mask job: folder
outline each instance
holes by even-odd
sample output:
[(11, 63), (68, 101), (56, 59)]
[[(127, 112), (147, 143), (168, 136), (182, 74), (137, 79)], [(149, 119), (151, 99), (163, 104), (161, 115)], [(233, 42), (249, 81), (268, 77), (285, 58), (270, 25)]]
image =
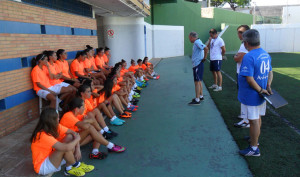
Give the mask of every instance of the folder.
[(262, 94), (262, 95), (267, 102), (273, 107), (276, 109), (277, 109), (284, 106), (288, 104), (288, 103), (276, 90), (272, 90), (273, 94), (272, 95)]

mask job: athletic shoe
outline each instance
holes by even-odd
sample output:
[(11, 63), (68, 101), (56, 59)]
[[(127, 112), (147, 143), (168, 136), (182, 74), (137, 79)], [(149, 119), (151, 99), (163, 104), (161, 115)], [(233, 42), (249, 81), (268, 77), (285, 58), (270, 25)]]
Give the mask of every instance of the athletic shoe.
[(146, 82), (150, 80), (146, 78), (144, 79)]
[(139, 96), (141, 95), (135, 92), (134, 93), (133, 95), (138, 96)]
[(194, 99), (189, 103), (187, 104), (192, 105), (200, 105), (200, 101), (198, 102)]
[(140, 95), (132, 95), (133, 98), (140, 98)]
[(243, 120), (239, 121), (241, 122), (235, 123), (234, 122), (234, 126), (238, 128), (249, 128), (250, 126), (251, 125)]
[[(246, 136), (245, 135), (244, 140), (248, 141), (248, 143), (251, 143), (250, 136)], [(260, 145), (258, 141), (257, 146), (259, 146)]]
[(136, 105), (139, 103), (136, 101), (130, 101), (131, 104)]
[(157, 75), (156, 78), (157, 81), (160, 77), (160, 75)]
[(137, 111), (137, 108), (133, 107), (129, 107), (129, 108), (126, 109), (133, 112)]
[(131, 115), (125, 114), (127, 113), (123, 113), (119, 115), (121, 118), (131, 118)]
[(241, 115), (237, 115), (239, 116), (236, 118), (243, 119)]
[(107, 156), (107, 154), (100, 152), (99, 151), (96, 155), (92, 153), (89, 154), (89, 158), (92, 159), (97, 159), (101, 160), (106, 158)]
[(141, 89), (142, 91), (142, 88), (138, 86), (136, 89), (140, 91)]
[(66, 169), (64, 172), (64, 174), (67, 176), (73, 175), (78, 177), (82, 177), (85, 176), (85, 172), (80, 170), (81, 169), (75, 168), (77, 167), (72, 167), (72, 169), (67, 171)]
[(213, 84), (213, 85), (208, 88), (210, 89), (214, 89), (218, 87), (216, 84)]
[(104, 137), (104, 138), (108, 140), (113, 138), (114, 136), (112, 134), (105, 132), (101, 135)]
[(133, 91), (139, 94), (141, 94), (141, 91), (137, 89), (134, 89)]
[(139, 102), (139, 100), (134, 98), (130, 101), (137, 102)]
[(109, 131), (107, 133), (112, 135), (114, 137), (118, 136), (118, 133), (115, 132), (111, 129), (109, 129)]
[(92, 165), (88, 165), (82, 162), (81, 162), (79, 167), (76, 168), (79, 169), (81, 171), (85, 172), (85, 173), (93, 171), (95, 167)]
[(120, 119), (117, 117), (116, 119), (120, 122), (124, 123), (126, 121), (121, 119)]
[(250, 145), (249, 147), (243, 150), (241, 150), (239, 151), (240, 155), (247, 156), (260, 156), (260, 152), (258, 147), (255, 151), (254, 151)]
[(117, 152), (118, 153), (123, 152), (127, 149), (124, 147), (116, 145), (113, 145), (115, 146), (111, 149), (108, 149), (109, 152)]
[(200, 101), (203, 101), (204, 99), (204, 97), (201, 98), (200, 96)]
[(213, 90), (213, 91), (218, 92), (218, 91), (222, 91), (222, 87), (219, 87), (218, 85), (218, 87)]
[(110, 124), (113, 125), (119, 125), (117, 126), (123, 125), (123, 122), (120, 122), (117, 118), (113, 121), (110, 121)]
[(124, 112), (124, 113), (131, 116), (132, 114), (132, 113), (125, 111)]

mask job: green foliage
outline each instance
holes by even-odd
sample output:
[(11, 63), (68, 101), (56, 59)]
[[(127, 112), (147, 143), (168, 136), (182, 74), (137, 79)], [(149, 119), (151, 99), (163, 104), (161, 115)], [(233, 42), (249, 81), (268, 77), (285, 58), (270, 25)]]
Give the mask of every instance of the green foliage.
[(235, 11), (236, 8), (238, 7), (242, 7), (246, 6), (250, 4), (251, 0), (211, 0), (211, 5), (215, 7), (217, 7), (224, 3), (226, 3), (226, 2), (230, 4), (231, 8)]

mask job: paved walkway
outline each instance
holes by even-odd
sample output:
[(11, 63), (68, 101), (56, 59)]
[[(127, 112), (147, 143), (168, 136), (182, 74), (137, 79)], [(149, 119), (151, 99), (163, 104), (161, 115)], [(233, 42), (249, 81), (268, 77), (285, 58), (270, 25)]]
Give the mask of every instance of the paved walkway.
[[(86, 177), (93, 177), (97, 176), (108, 177), (122, 176), (123, 177), (151, 177), (155, 176), (164, 177), (168, 176), (173, 177), (224, 176), (252, 176), (244, 159), (237, 154), (238, 149), (223, 120), (214, 103), (211, 99), (207, 90), (204, 89), (205, 101), (199, 106), (188, 106), (187, 104), (194, 96), (194, 89), (190, 59), (186, 57), (176, 57), (162, 60), (155, 69), (161, 76), (160, 80), (156, 81), (151, 81), (148, 87), (142, 91), (142, 97), (139, 103), (140, 108), (137, 112), (133, 114), (133, 118), (127, 121), (125, 125), (120, 127), (111, 127), (121, 135), (112, 140), (114, 143), (126, 146), (128, 150), (121, 154), (109, 154), (108, 158), (104, 160), (91, 160), (86, 157), (91, 149), (91, 144), (82, 148), (83, 161), (92, 164), (96, 166), (96, 170), (86, 175)], [(0, 176), (18, 176), (13, 169), (9, 169), (10, 156), (7, 152), (25, 154), (19, 160), (19, 166), (27, 162), (27, 168), (22, 168), (23, 172), (29, 173), (32, 168), (27, 161), (31, 160), (27, 142), (21, 147), (15, 144), (13, 148), (9, 150), (6, 141), (2, 141), (5, 137), (0, 140), (0, 166), (1, 170)], [(62, 172), (54, 174), (54, 177), (59, 177), (63, 176)], [(105, 147), (101, 147), (101, 151), (106, 151)], [(22, 131), (17, 137), (22, 137)], [(16, 143), (11, 138), (10, 143)], [(24, 138), (19, 141), (25, 142)]]

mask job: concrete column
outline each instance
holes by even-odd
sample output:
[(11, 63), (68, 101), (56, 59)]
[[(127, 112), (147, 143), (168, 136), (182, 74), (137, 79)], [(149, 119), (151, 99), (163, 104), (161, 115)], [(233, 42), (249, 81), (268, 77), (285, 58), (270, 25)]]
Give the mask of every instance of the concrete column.
[(111, 49), (111, 56), (110, 65), (114, 65), (115, 63), (120, 61), (121, 59), (125, 59), (130, 66), (130, 59), (136, 60), (139, 58), (143, 59), (145, 55), (144, 22), (144, 17), (103, 17), (104, 40), (104, 44)]

